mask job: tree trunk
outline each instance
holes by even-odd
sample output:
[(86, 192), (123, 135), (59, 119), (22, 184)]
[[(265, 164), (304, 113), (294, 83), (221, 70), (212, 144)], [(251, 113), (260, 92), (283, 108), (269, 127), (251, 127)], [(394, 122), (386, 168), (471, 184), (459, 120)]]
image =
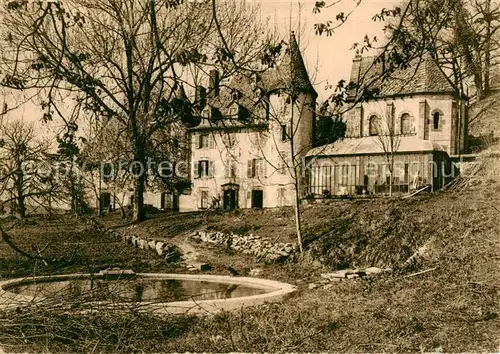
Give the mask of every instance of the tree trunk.
[(390, 173), (390, 179), (389, 192), (389, 196), (392, 197), (393, 193), (393, 182), (394, 164), (394, 157), (391, 151)]
[(484, 73), (484, 83), (483, 81), (485, 95), (487, 95), (490, 89), (490, 80), (491, 58), (491, 19), (490, 14), (491, 16), (491, 0), (486, 0), (486, 7), (485, 11), (486, 23), (486, 30), (485, 49), (484, 69), (483, 67)]
[(140, 222), (145, 220), (144, 195), (144, 187), (145, 181), (144, 174), (142, 174), (136, 178), (135, 187), (134, 201), (133, 220), (135, 222)]
[(294, 205), (295, 213), (295, 222), (296, 226), (297, 240), (300, 252), (301, 253), (303, 253), (303, 243), (301, 231), (301, 225), (300, 208), (300, 204), (299, 187), (297, 181), (295, 184), (295, 201)]
[(98, 213), (99, 217), (103, 217), (104, 215), (102, 203), (102, 179), (101, 168), (99, 168), (99, 173), (98, 192)]
[(26, 213), (25, 198), (23, 191), (23, 185), (24, 181), (23, 177), (22, 172), (20, 172), (17, 177), (16, 183), (15, 183), (17, 195), (16, 194), (17, 203), (17, 207), (20, 218), (24, 218), (26, 217)]
[[(26, 213), (25, 198), (22, 194), (19, 194), (17, 200), (18, 198), (18, 211), (21, 219), (26, 217)], [(20, 193), (22, 193), (21, 191)]]

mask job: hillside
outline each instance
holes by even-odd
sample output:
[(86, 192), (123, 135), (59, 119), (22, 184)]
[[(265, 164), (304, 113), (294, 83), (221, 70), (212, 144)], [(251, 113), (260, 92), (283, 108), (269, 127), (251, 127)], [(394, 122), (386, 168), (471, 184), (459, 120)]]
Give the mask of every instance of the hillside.
[(472, 104), (469, 110), (469, 144), (473, 152), (484, 149), (484, 145), (495, 143), (500, 139), (500, 92), (495, 92), (485, 99), (478, 103)]
[[(500, 200), (500, 194), (497, 190), (498, 183), (486, 179), (485, 184), (472, 189), (429, 194), (404, 200), (396, 199), (337, 200), (302, 206), (303, 233), (305, 245), (309, 255), (331, 268), (362, 267), (372, 266), (397, 268), (421, 247), (430, 242), (452, 241), (455, 237), (459, 237), (456, 230), (468, 230), (473, 233), (480, 232), (476, 229), (480, 225), (493, 226), (488, 224), (489, 220), (496, 220), (497, 212), (491, 205), (495, 200)], [(225, 233), (250, 234), (258, 235), (273, 242), (296, 242), (295, 227), (292, 209), (271, 209), (267, 210), (239, 210), (231, 213), (215, 212), (205, 212), (182, 214), (159, 215), (141, 224), (126, 228), (128, 233), (174, 242), (180, 238), (184, 239), (194, 230), (220, 231)], [(115, 215), (105, 221), (110, 225), (117, 225), (121, 220)]]
[[(202, 351), (307, 351), (374, 352), (433, 351), (460, 352), (492, 351), (500, 349), (500, 283), (498, 276), (500, 269), (500, 187), (498, 175), (498, 156), (489, 154), (480, 159), (481, 167), (472, 178), (476, 181), (456, 189), (404, 200), (385, 200), (341, 201), (303, 207), (305, 238), (309, 250), (297, 265), (256, 265), (263, 268), (263, 276), (286, 279), (299, 286), (299, 292), (286, 302), (200, 320), (181, 336), (156, 348), (165, 350)], [(135, 232), (162, 235), (172, 240), (183, 237), (185, 231), (197, 228), (239, 232), (251, 232), (272, 239), (293, 240), (293, 220), (291, 210), (245, 211), (226, 214), (192, 213), (179, 220), (172, 216), (158, 217), (134, 228)], [(321, 279), (320, 274), (334, 268), (369, 266), (392, 267), (392, 275), (343, 282), (311, 290), (308, 284)], [(250, 264), (237, 254), (218, 251), (216, 257), (210, 254), (210, 247), (202, 246), (209, 262), (216, 264), (215, 271), (220, 272), (229, 261), (241, 267)], [(417, 252), (414, 262), (405, 262)]]
[[(261, 277), (282, 280), (297, 285), (298, 291), (283, 302), (200, 317), (174, 317), (158, 318), (145, 313), (102, 310), (97, 313), (66, 314), (53, 307), (46, 309), (36, 307), (0, 314), (0, 343), (11, 351), (46, 352), (274, 352), (281, 351), (382, 352), (491, 352), (500, 350), (500, 222), (499, 156), (493, 150), (482, 155), (473, 175), (460, 178), (450, 190), (403, 200), (398, 199), (348, 200), (303, 206), (304, 233), (307, 252), (295, 262), (280, 264), (264, 264), (257, 259), (217, 246), (193, 242), (187, 235), (198, 229), (257, 234), (270, 240), (294, 241), (292, 210), (239, 211), (230, 213), (201, 213), (160, 215), (139, 225), (127, 225), (116, 215), (106, 217), (105, 223), (124, 232), (165, 239), (173, 243), (187, 245), (213, 267), (210, 273), (227, 274), (227, 266), (231, 265), (243, 275), (258, 267)], [(167, 264), (150, 252), (127, 246), (73, 220), (31, 220), (9, 232), (26, 250), (35, 240), (38, 250), (51, 244), (44, 254), (54, 260), (47, 266), (37, 260), (25, 261), (2, 246), (0, 278), (32, 274), (66, 273), (117, 266), (138, 271), (165, 272), (187, 272), (180, 265)], [(322, 274), (337, 268), (369, 266), (390, 267), (394, 271), (371, 277), (324, 284)]]

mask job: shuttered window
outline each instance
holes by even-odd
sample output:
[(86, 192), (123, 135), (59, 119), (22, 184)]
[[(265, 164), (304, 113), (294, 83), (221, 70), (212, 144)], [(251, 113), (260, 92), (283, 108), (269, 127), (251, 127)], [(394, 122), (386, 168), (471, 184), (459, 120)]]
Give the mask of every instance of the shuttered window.
[(258, 158), (254, 159), (248, 160), (247, 165), (247, 177), (250, 178), (254, 178), (258, 177), (261, 178), (265, 178), (266, 176), (266, 164), (263, 158)]
[(194, 172), (195, 178), (213, 177), (215, 174), (215, 165), (213, 161), (203, 160), (199, 160), (201, 161), (195, 161), (194, 168)]
[(212, 149), (215, 147), (215, 143), (213, 135), (207, 134), (200, 134), (199, 137), (198, 143), (198, 147), (199, 149), (208, 148)]

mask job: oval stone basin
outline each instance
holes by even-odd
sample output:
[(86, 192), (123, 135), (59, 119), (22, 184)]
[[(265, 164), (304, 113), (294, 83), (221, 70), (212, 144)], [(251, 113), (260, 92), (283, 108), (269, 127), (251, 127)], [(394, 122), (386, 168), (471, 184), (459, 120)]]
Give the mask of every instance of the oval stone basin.
[(101, 272), (96, 274), (77, 274), (33, 277), (21, 279), (16, 279), (0, 282), (0, 308), (15, 306), (36, 302), (42, 302), (47, 299), (56, 299), (69, 304), (80, 301), (89, 301), (89, 294), (93, 303), (119, 305), (126, 307), (140, 304), (141, 309), (152, 311), (156, 313), (212, 313), (223, 309), (227, 310), (281, 300), (286, 295), (294, 291), (295, 287), (288, 284), (270, 280), (256, 278), (203, 275), (139, 273), (106, 274)]

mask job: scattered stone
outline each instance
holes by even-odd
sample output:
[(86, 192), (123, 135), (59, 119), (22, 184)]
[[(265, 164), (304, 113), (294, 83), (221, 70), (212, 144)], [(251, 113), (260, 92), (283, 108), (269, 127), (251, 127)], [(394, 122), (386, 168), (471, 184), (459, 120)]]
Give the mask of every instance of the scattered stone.
[(384, 270), (380, 268), (376, 267), (368, 267), (370, 268), (366, 268), (365, 271), (366, 275), (371, 276), (369, 275), (374, 275), (379, 274), (383, 272), (384, 272)]
[(164, 252), (164, 250), (165, 244), (162, 242), (160, 241), (156, 243), (155, 248), (156, 251), (159, 256), (162, 256)]
[(331, 284), (328, 284), (324, 285), (323, 289), (326, 290), (331, 289), (334, 285), (330, 283)]
[(252, 255), (264, 260), (268, 264), (283, 262), (290, 258), (293, 258), (298, 251), (298, 246), (293, 243), (284, 243), (282, 242), (273, 244), (259, 236), (251, 234), (247, 235), (239, 235), (232, 233), (225, 234), (225, 233), (219, 231), (215, 232), (210, 232), (200, 230), (190, 233), (189, 238), (197, 242), (202, 242), (211, 243), (217, 245), (222, 245), (247, 255)]
[(349, 279), (353, 279), (358, 278), (361, 276), (358, 274), (348, 274), (347, 277)]
[(249, 276), (254, 277), (260, 276), (262, 272), (262, 269), (258, 268), (257, 268), (250, 270), (249, 275)]
[(135, 237), (134, 235), (132, 238), (132, 243), (134, 247), (138, 248), (139, 246), (139, 238)]
[(150, 250), (156, 250), (156, 242), (153, 240), (148, 242), (148, 246)]
[(141, 249), (145, 249), (143, 250), (147, 249), (148, 245), (147, 240), (143, 239), (139, 239), (139, 248)]
[(318, 284), (314, 283), (310, 283), (308, 287), (310, 289), (308, 290), (313, 290), (317, 288), (318, 288)]
[(366, 276), (366, 273), (364, 269), (355, 269), (351, 270), (348, 270), (347, 275), (347, 276), (355, 274), (359, 276), (360, 277)]
[(347, 270), (342, 270), (334, 272), (330, 273), (327, 273), (321, 274), (321, 277), (325, 278), (330, 280), (336, 278), (346, 278), (349, 271)]

